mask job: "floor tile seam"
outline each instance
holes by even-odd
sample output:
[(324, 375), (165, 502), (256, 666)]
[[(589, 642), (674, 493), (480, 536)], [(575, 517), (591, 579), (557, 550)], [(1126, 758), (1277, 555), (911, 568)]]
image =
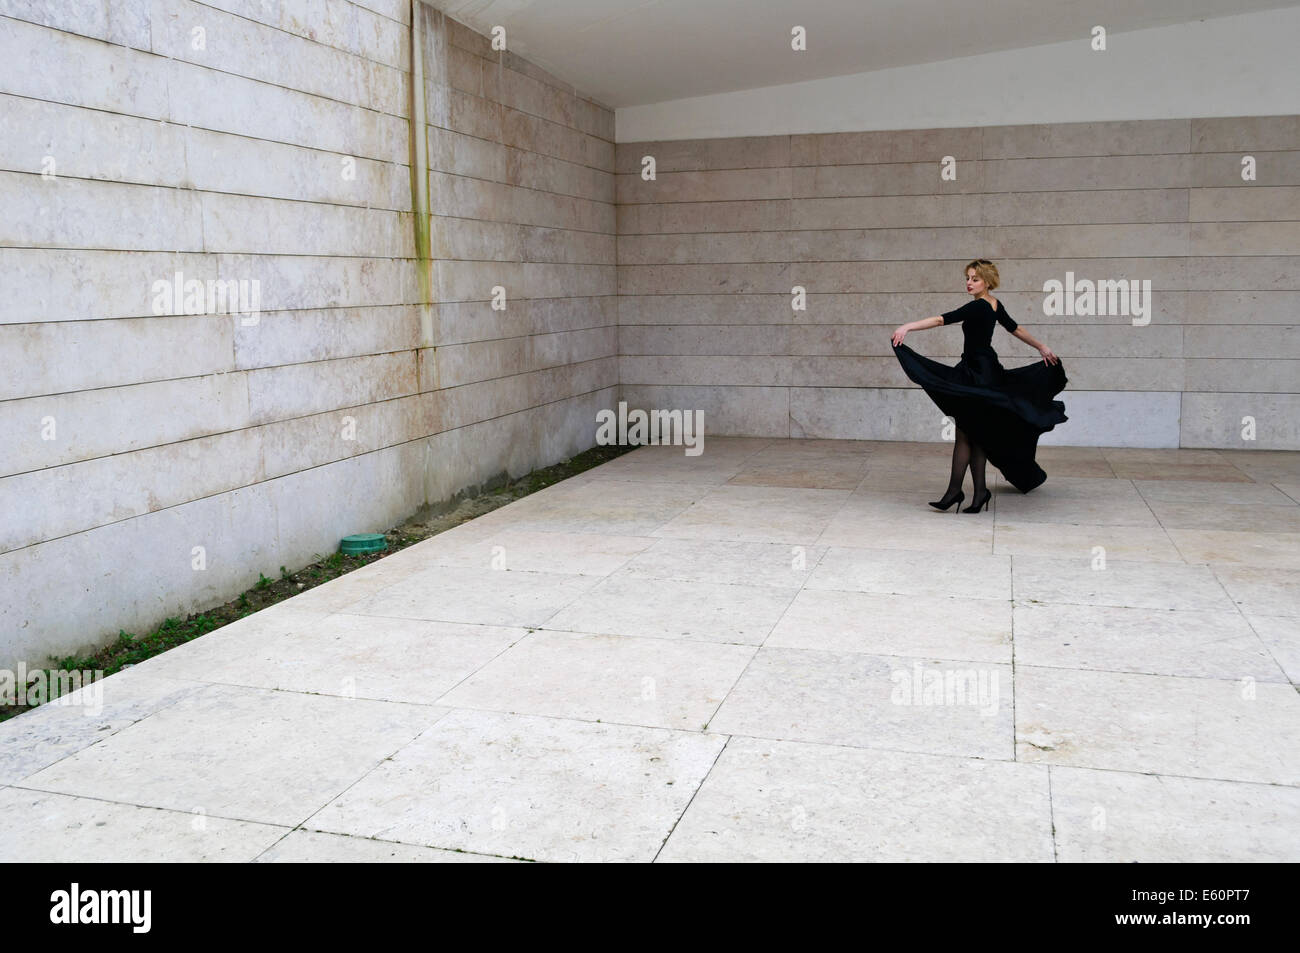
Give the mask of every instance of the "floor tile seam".
[[(1079, 674), (1120, 675), (1149, 679), (1180, 680), (1194, 682), (1218, 682), (1225, 686), (1239, 686), (1242, 677), (1173, 675), (1105, 669), (1092, 669), (1044, 665), (1036, 663), (1022, 662), (1019, 667), (1029, 670), (1052, 672), (1069, 672)], [(1284, 676), (1281, 680), (1255, 680), (1261, 684), (1268, 685), (1289, 686), (1291, 681)]]
[(770, 645), (764, 644), (755, 645), (755, 649), (795, 653), (813, 653), (850, 658), (863, 657), (889, 659), (902, 659), (918, 661), (950, 662), (971, 665), (986, 665), (1011, 666), (1011, 657), (1009, 653), (1006, 661), (995, 661), (975, 659), (952, 659), (931, 654), (911, 655), (901, 655), (896, 653), (874, 652), (839, 651), (831, 649), (811, 648), (802, 646)]
[[(965, 600), (977, 600), (982, 603), (991, 603), (1012, 601), (1011, 596), (978, 596), (974, 595), (952, 596), (946, 596), (942, 593), (893, 590), (887, 589), (871, 589), (845, 588), (823, 585), (819, 586), (805, 585), (805, 589), (811, 592), (855, 592), (873, 595), (888, 595), (907, 596), (921, 598), (953, 598)], [(928, 551), (893, 550), (880, 552), (903, 552), (930, 555), (937, 555), (936, 551)]]
[(141, 716), (93, 741), (89, 744), (71, 751), (15, 781), (9, 784), (16, 787), (26, 780), (73, 757), (89, 750), (125, 731), (154, 715), (171, 708), (195, 693), (209, 687), (212, 683), (197, 679), (183, 679), (160, 675), (157, 678), (167, 678), (172, 681), (185, 682), (193, 682), (189, 689), (174, 700)]
[[(168, 813), (186, 817), (195, 817), (194, 812), (172, 807), (165, 807), (155, 804), (146, 804), (99, 795), (69, 791), (20, 783), (8, 785), (15, 790), (95, 801), (100, 803)], [(287, 834), (292, 832), (298, 825), (273, 822), (208, 811), (203, 812), (202, 817), (283, 830)]]
[(295, 829), (302, 828), (323, 811), (336, 802), (355, 786), (378, 771), (384, 764), (394, 759), (442, 721), (456, 709), (444, 706), (443, 711), (431, 722), (426, 724), (409, 737), (405, 742), (401, 742), (386, 755), (380, 758), (362, 771), (350, 782), (335, 794), (329, 797), (318, 807), (312, 810), (293, 825)]
[[(1132, 675), (1157, 678), (1186, 679), (1197, 681), (1216, 681), (1234, 684), (1239, 684), (1241, 676), (1228, 677), (1224, 676), (1175, 674), (1156, 672), (1135, 671), (1130, 669), (1100, 668), (1083, 668), (1065, 665), (1049, 665), (1038, 662), (1021, 660), (1016, 663), (1027, 668), (1055, 671), (1063, 671), (1092, 674)], [(1292, 684), (1283, 671), (1280, 679), (1255, 679), (1266, 684)]]
[(1278, 669), (1292, 686), (1300, 690), (1295, 681), (1291, 679), (1286, 669), (1263, 636), (1256, 627), (1240, 604), (1234, 599), (1219, 575), (1214, 564), (1206, 564), (1220, 589), (1236, 611), (1238, 616), (1255, 636), (1259, 644)]
[(527, 640), (539, 631), (545, 631), (538, 628), (529, 627), (526, 633), (503, 648), (489, 659), (459, 680), (452, 686), (438, 696), (439, 700), (432, 703), (441, 707), (450, 707), (439, 701), (454, 691), (488, 667), (514, 648)]
[(656, 642), (707, 645), (732, 646), (757, 649), (762, 644), (755, 642), (727, 641), (679, 636), (652, 635), (640, 633), (617, 632), (606, 630), (584, 630), (571, 627), (551, 627), (543, 625), (538, 628), (540, 632), (609, 638), (630, 639)]
[(366, 841), (386, 845), (394, 845), (420, 848), (475, 857), (482, 857), (506, 860), (522, 860), (526, 862), (539, 862), (532, 858), (524, 858), (481, 851), (473, 851), (457, 848), (436, 846), (421, 842), (348, 833), (304, 826), (305, 822), (292, 829), (289, 833), (323, 834), (355, 840)]
[(1050, 827), (1054, 863), (1061, 863), (1058, 851), (1054, 796), (1052, 784), (1052, 764), (1047, 764), (1047, 789)]
[(650, 862), (657, 862), (668, 842), (713, 772), (731, 741), (731, 735), (725, 735), (723, 744), (719, 749), (708, 769), (701, 777), (687, 802), (674, 820), (668, 832), (664, 837)]
[[(661, 725), (651, 725), (628, 721), (585, 718), (576, 716), (514, 710), (504, 708), (458, 703), (454, 705), (448, 705), (446, 714), (420, 732), (421, 735), (436, 727), (446, 717), (458, 712), (497, 715), (512, 718), (538, 719), (547, 721), (579, 725), (634, 729), (663, 733), (683, 738), (718, 737), (727, 733), (690, 728), (668, 727)], [(411, 742), (402, 746), (402, 750), (418, 739), (419, 735)], [(390, 760), (395, 754), (383, 760)]]
[(1183, 781), (1248, 785), (1294, 792), (1300, 798), (1300, 781), (1293, 783), (1200, 775), (1177, 774), (1164, 771), (1138, 771), (1128, 768), (1056, 762), (1044, 760), (1033, 761), (999, 758), (873, 745), (862, 745), (795, 738), (782, 738), (770, 735), (752, 734), (737, 730), (729, 730), (724, 733), (735, 739), (830, 748), (852, 752), (879, 752), (924, 758), (1003, 765), (1045, 770), (1052, 767), (1068, 770), (1101, 772), (1108, 774), (1165, 779), (1169, 778)]

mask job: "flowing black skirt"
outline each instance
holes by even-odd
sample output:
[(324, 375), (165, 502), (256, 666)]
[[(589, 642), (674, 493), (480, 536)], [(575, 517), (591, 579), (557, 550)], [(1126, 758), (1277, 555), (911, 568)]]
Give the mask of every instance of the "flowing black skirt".
[(1038, 436), (1067, 420), (1063, 402), (1053, 399), (1068, 383), (1062, 363), (1050, 365), (1042, 361), (1009, 370), (1003, 368), (991, 346), (963, 354), (959, 363), (951, 367), (917, 353), (904, 344), (893, 348), (907, 376), (923, 388), (945, 415), (950, 416), (971, 441), (983, 449), (989, 461), (1020, 491), (1026, 493), (1045, 482), (1046, 474), (1035, 460)]

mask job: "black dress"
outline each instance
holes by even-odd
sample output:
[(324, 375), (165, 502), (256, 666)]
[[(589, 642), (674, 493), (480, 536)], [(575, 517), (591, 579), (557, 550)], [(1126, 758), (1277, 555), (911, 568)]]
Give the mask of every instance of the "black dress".
[(995, 320), (1012, 333), (1018, 326), (1000, 305), (996, 308), (984, 299), (975, 298), (959, 309), (943, 314), (944, 324), (963, 323), (964, 349), (960, 361), (953, 368), (919, 354), (901, 343), (894, 350), (907, 376), (922, 387), (935, 402), (1018, 490), (1026, 493), (1043, 483), (1047, 476), (1034, 459), (1039, 435), (1066, 421), (1063, 402), (1051, 399), (1067, 385), (1062, 362), (1051, 366), (1043, 361), (1010, 370), (1003, 368), (991, 344)]

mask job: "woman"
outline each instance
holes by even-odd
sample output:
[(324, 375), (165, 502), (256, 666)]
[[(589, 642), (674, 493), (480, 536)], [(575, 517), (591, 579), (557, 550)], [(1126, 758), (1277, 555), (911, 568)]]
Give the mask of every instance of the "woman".
[[(1068, 383), (1060, 359), (1045, 345), (1039, 342), (1007, 315), (1000, 302), (989, 294), (999, 283), (998, 268), (982, 257), (965, 267), (967, 291), (973, 299), (958, 310), (901, 325), (892, 335), (895, 353), (909, 378), (924, 388), (941, 410), (955, 421), (957, 428), (949, 487), (941, 500), (929, 504), (943, 511), (964, 499), (962, 487), (966, 467), (971, 469), (974, 500), (963, 512), (976, 513), (987, 505), (992, 495), (985, 485), (985, 462), (990, 459), (1014, 487), (1026, 493), (1043, 483), (1047, 476), (1034, 460), (1039, 435), (1066, 421), (1063, 402), (1051, 399)], [(959, 322), (963, 324), (964, 348), (959, 363), (953, 368), (916, 353), (902, 343), (908, 332)], [(1003, 369), (991, 344), (995, 321), (1040, 352), (1044, 362), (1009, 370)]]

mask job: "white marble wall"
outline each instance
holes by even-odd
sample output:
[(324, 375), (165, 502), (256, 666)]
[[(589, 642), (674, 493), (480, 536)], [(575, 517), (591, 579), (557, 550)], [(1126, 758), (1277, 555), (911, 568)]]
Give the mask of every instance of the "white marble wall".
[[(0, 668), (90, 650), (125, 629), (142, 635), (162, 620), (219, 604), (258, 580), (334, 550), (341, 535), (389, 527), (427, 501), (442, 500), (506, 471), (516, 476), (591, 446), (596, 405), (613, 401), (617, 379), (614, 259), (613, 112), (438, 13), (428, 17), (426, 87), (435, 282), (431, 290), (433, 338), (425, 339), (412, 212), (409, 0), (264, 3), (260, 0), (0, 0), (0, 269), (7, 290), (0, 303)], [(152, 283), (183, 277), (258, 281), (260, 316), (156, 313)], [(507, 287), (508, 310), (489, 309), (491, 286)]]
[[(1300, 116), (1139, 121), (619, 143), (618, 152), (620, 383), (625, 400), (643, 407), (701, 407), (708, 429), (718, 434), (923, 440), (941, 439), (939, 411), (903, 375), (888, 340), (894, 326), (963, 305), (962, 266), (974, 256), (998, 262), (1003, 282), (996, 294), (1013, 317), (1064, 357), (1071, 381), (1064, 397), (1071, 420), (1041, 442), (1083, 445), (1300, 449)], [(1069, 270), (1078, 278), (1150, 280), (1153, 306), (1149, 324), (1134, 327), (1133, 316), (1044, 315), (1044, 281), (1064, 281)], [(907, 343), (929, 355), (955, 363), (962, 348), (959, 330), (914, 333)], [(1036, 359), (1035, 352), (998, 330), (995, 345), (1010, 366)], [(640, 174), (644, 155), (656, 158), (656, 179), (647, 182)], [(807, 288), (807, 310), (791, 308), (793, 286)], [(1240, 163), (1254, 156), (1258, 178), (1244, 182)], [(955, 159), (956, 179), (940, 179), (944, 156)], [(1245, 417), (1255, 418), (1255, 440), (1242, 439)]]

